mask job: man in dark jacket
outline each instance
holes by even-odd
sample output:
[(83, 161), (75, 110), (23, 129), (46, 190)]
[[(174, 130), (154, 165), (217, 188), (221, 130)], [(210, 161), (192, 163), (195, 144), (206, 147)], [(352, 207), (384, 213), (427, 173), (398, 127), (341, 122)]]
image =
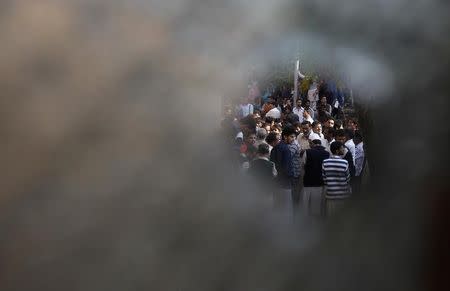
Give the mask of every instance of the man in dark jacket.
[(261, 189), (264, 193), (269, 195), (273, 193), (274, 189), (274, 181), (277, 175), (277, 171), (274, 163), (269, 160), (270, 151), (269, 150), (269, 145), (265, 143), (258, 145), (257, 156), (254, 160), (250, 162), (250, 167), (248, 171), (249, 176), (257, 182), (257, 184), (261, 186)]
[(270, 160), (275, 163), (276, 169), (278, 173), (276, 181), (277, 186), (277, 190), (274, 196), (274, 202), (276, 207), (281, 208), (287, 212), (292, 211), (292, 203), (291, 190), (292, 188), (291, 181), (293, 177), (293, 164), (291, 152), (287, 144), (293, 143), (296, 138), (296, 133), (294, 127), (286, 127), (282, 132), (282, 141), (275, 146), (271, 151)]
[(329, 158), (330, 154), (321, 144), (321, 140), (316, 139), (312, 141), (312, 148), (307, 150), (304, 155), (304, 172), (305, 172), (303, 181), (304, 183), (303, 203), (305, 211), (308, 215), (320, 216), (324, 214), (324, 184), (322, 176), (322, 164), (324, 160)]

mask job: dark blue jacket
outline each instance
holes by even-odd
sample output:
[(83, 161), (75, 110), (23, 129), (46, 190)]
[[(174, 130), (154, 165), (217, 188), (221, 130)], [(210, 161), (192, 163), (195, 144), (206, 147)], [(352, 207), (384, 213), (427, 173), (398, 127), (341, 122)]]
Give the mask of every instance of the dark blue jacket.
[(286, 189), (291, 188), (291, 179), (294, 175), (292, 159), (291, 153), (289, 148), (287, 144), (283, 141), (282, 141), (273, 148), (270, 156), (270, 160), (275, 163), (276, 168), (278, 173), (277, 179), (277, 184), (282, 188)]
[(303, 182), (305, 187), (319, 187), (324, 185), (322, 174), (322, 164), (324, 160), (329, 158), (330, 156), (329, 152), (325, 150), (324, 146), (317, 146), (310, 149), (306, 150), (306, 158), (304, 178)]

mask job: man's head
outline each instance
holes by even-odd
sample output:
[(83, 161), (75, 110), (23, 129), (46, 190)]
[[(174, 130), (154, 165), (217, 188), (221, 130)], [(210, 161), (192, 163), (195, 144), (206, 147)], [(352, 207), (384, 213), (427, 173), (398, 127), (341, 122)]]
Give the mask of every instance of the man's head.
[(268, 144), (273, 147), (277, 145), (279, 142), (281, 138), (280, 135), (274, 132), (271, 132), (267, 135), (266, 140), (267, 144)]
[(290, 105), (286, 105), (284, 108), (284, 114), (286, 115), (291, 113), (292, 111), (292, 107)]
[(313, 147), (322, 146), (322, 143), (320, 139), (315, 139), (311, 142), (311, 146)]
[(342, 129), (338, 129), (340, 130), (336, 130), (335, 135), (335, 139), (336, 141), (341, 143), (343, 144), (347, 141), (346, 136), (346, 134), (344, 130)]
[(256, 134), (257, 140), (261, 141), (266, 139), (265, 138), (267, 137), (267, 131), (263, 128), (259, 128), (257, 131), (257, 136)]
[(320, 104), (322, 105), (326, 105), (327, 104), (327, 100), (326, 96), (322, 96), (320, 99)]
[(282, 132), (282, 127), (278, 124), (274, 124), (273, 126), (272, 124), (271, 131), (272, 132), (276, 132), (274, 133), (281, 134)]
[(314, 133), (319, 134), (323, 133), (322, 132), (322, 126), (320, 122), (316, 121), (314, 121), (312, 125), (312, 129)]
[(335, 120), (335, 122), (334, 126), (335, 130), (343, 129), (343, 121), (339, 119), (337, 120)]
[(260, 119), (256, 119), (256, 127), (258, 128), (262, 128), (263, 126), (263, 121)]
[(347, 122), (346, 130), (347, 129), (349, 129), (354, 131), (358, 130), (358, 125), (357, 121), (353, 119), (349, 119)]
[(297, 136), (296, 135), (295, 129), (291, 126), (288, 126), (284, 128), (282, 132), (282, 137), (284, 141), (288, 144), (290, 144), (294, 142)]
[(302, 105), (302, 101), (299, 97), (299, 99), (297, 99), (296, 104), (297, 108), (300, 108)]
[(333, 127), (324, 127), (323, 130), (324, 138), (328, 140), (329, 142), (333, 140), (335, 135), (335, 131)]
[(355, 131), (351, 129), (344, 129), (345, 134), (346, 136), (346, 140), (350, 140), (354, 138)]
[(257, 151), (257, 156), (262, 157), (268, 157), (270, 152), (269, 145), (267, 143), (263, 143), (259, 145)]
[(298, 121), (297, 121), (293, 123), (293, 126), (296, 131), (297, 135), (301, 133), (301, 123)]
[(319, 113), (320, 114), (324, 114), (326, 111), (326, 106), (322, 104), (318, 104), (317, 106), (317, 110)]
[(311, 130), (311, 125), (309, 121), (303, 121), (301, 127), (301, 131), (305, 137), (309, 137)]
[(244, 140), (247, 145), (253, 145), (255, 144), (257, 139), (255, 131), (248, 130), (250, 131), (244, 131)]
[(344, 144), (338, 141), (334, 141), (330, 146), (330, 150), (332, 154), (336, 156), (340, 156), (344, 155), (345, 150), (344, 149)]
[(311, 108), (310, 107), (310, 102), (307, 98), (304, 103), (305, 104), (304, 108), (307, 109)]
[(325, 126), (328, 127), (333, 128), (335, 124), (335, 122), (333, 118), (327, 118), (329, 119), (325, 122)]
[(273, 124), (274, 120), (272, 117), (268, 116), (265, 117), (265, 122), (271, 125)]

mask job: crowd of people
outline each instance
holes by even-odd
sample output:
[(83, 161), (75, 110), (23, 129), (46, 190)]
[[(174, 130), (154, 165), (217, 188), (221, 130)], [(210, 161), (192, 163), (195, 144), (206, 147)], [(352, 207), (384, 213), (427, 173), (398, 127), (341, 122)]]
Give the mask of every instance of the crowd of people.
[(240, 99), (240, 103), (226, 110), (223, 126), (228, 130), (229, 144), (236, 158), (236, 165), (241, 173), (251, 181), (263, 186), (260, 191), (271, 197), (275, 208), (292, 214), (303, 213), (309, 216), (320, 217), (332, 216), (345, 205), (349, 197), (361, 191), (361, 179), (366, 162), (363, 137), (356, 118), (347, 118), (343, 112), (343, 96), (336, 97), (326, 89), (326, 82), (313, 83), (307, 94), (294, 99), (294, 92), (285, 88), (275, 91), (268, 97), (262, 98), (257, 90), (250, 88), (250, 94)]

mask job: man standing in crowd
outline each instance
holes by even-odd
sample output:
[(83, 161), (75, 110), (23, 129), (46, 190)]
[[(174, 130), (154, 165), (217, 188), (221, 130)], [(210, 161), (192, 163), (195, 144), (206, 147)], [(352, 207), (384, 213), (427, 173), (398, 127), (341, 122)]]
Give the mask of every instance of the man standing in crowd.
[[(296, 136), (292, 142), (288, 144), (291, 153), (293, 169), (292, 186), (292, 199), (294, 210), (295, 211), (299, 208), (300, 204), (301, 188), (300, 182), (301, 172), (302, 165), (301, 167), (300, 152), (300, 147), (296, 139), (298, 137)], [(292, 127), (292, 128), (296, 134), (295, 129), (296, 128)]]
[(348, 136), (346, 134), (345, 130), (340, 129), (342, 130), (337, 130), (335, 134), (335, 138), (336, 142), (341, 142), (344, 146), (344, 150), (343, 157), (348, 163), (350, 173), (351, 177), (354, 177), (355, 173), (355, 169), (353, 156), (350, 151), (345, 145), (345, 144), (348, 140)]
[(324, 139), (322, 140), (324, 148), (331, 154), (330, 146), (334, 141), (335, 131), (333, 127), (324, 127), (323, 131), (324, 137)]
[(302, 106), (302, 100), (299, 98), (296, 102), (296, 107), (294, 107), (293, 112), (295, 114), (299, 117), (299, 121), (300, 123), (303, 122), (303, 116), (304, 110)]
[(247, 97), (243, 97), (241, 100), (241, 103), (237, 109), (237, 114), (239, 118), (243, 118), (249, 115), (253, 114), (254, 106), (250, 103), (249, 102)]
[(298, 135), (297, 140), (301, 151), (306, 151), (304, 150), (310, 149), (310, 141), (309, 137), (311, 133), (311, 126), (309, 122), (307, 121), (303, 121), (301, 125), (301, 133), (302, 134)]
[(346, 129), (345, 132), (346, 141), (344, 145), (350, 152), (352, 156), (353, 162), (354, 164), (355, 162), (355, 151), (356, 149), (355, 144), (353, 140), (354, 135), (354, 131), (350, 129)]
[(312, 132), (309, 137), (310, 140), (314, 140), (317, 139), (322, 140), (324, 137), (322, 133), (322, 126), (320, 122), (316, 121), (315, 120), (312, 124)]
[(329, 114), (330, 117), (332, 112), (332, 107), (331, 105), (327, 103), (327, 97), (325, 96), (321, 96), (320, 100), (320, 104), (319, 104), (322, 108), (323, 106), (324, 111)]
[(277, 171), (274, 163), (269, 160), (270, 153), (268, 144), (264, 143), (258, 146), (256, 158), (250, 162), (250, 166), (248, 170), (248, 174), (252, 179), (259, 184), (266, 197), (274, 193), (274, 180), (277, 175)]
[(309, 100), (305, 100), (304, 113), (304, 120), (310, 121), (311, 124), (314, 120), (315, 116), (314, 111), (310, 106), (310, 102)]
[(322, 168), (323, 179), (325, 187), (326, 209), (326, 216), (332, 216), (342, 208), (346, 201), (350, 196), (351, 191), (350, 188), (350, 175), (348, 162), (340, 157), (344, 154), (344, 146), (341, 142), (337, 141), (331, 144), (331, 150), (332, 154), (330, 158), (323, 161)]
[(363, 138), (360, 132), (356, 130), (354, 136), (353, 140), (355, 144), (355, 178), (354, 176), (352, 185), (354, 189), (353, 189), (355, 193), (360, 193), (361, 187), (361, 177), (365, 162), (365, 158), (364, 147)]
[(263, 106), (262, 110), (262, 114), (265, 115), (271, 110), (277, 106), (275, 106), (275, 102), (271, 97)]
[(346, 128), (352, 131), (352, 132), (356, 132), (354, 131), (358, 130), (358, 123), (357, 121), (353, 119), (349, 119), (347, 122)]
[(269, 160), (270, 155), (269, 150), (269, 145), (265, 143), (258, 146), (256, 158), (250, 163), (249, 175), (250, 174), (262, 180), (270, 180), (274, 179), (277, 175), (277, 171), (274, 163)]
[(284, 107), (284, 117), (285, 121), (291, 125), (299, 121), (299, 117), (295, 114), (292, 111), (292, 109), (290, 105), (288, 105)]
[(281, 138), (282, 137), (278, 134), (274, 132), (270, 132), (267, 136), (265, 141), (269, 146), (269, 151), (271, 152), (273, 148), (274, 147), (280, 142)]
[(321, 144), (321, 140), (316, 139), (312, 141), (312, 148), (307, 150), (306, 151), (303, 157), (304, 163), (304, 174), (303, 181), (304, 185), (303, 196), (303, 204), (306, 214), (313, 216), (324, 216), (324, 184), (322, 174), (322, 165), (324, 160), (328, 159), (330, 155)]
[(291, 152), (288, 145), (294, 142), (296, 137), (295, 130), (291, 127), (286, 127), (282, 132), (282, 141), (275, 146), (272, 150), (270, 156), (270, 160), (275, 163), (276, 169), (278, 173), (277, 180), (277, 190), (274, 196), (274, 203), (275, 207), (284, 210), (289, 215), (292, 210), (292, 178), (294, 177), (294, 173), (292, 157)]
[(325, 106), (320, 104), (319, 106), (318, 104), (316, 118), (319, 122), (324, 123), (325, 123), (331, 118), (332, 118), (330, 114), (326, 111), (326, 107)]
[(325, 121), (324, 126), (327, 127), (334, 128), (335, 122), (333, 118), (331, 117), (329, 118), (327, 118), (329, 119)]

